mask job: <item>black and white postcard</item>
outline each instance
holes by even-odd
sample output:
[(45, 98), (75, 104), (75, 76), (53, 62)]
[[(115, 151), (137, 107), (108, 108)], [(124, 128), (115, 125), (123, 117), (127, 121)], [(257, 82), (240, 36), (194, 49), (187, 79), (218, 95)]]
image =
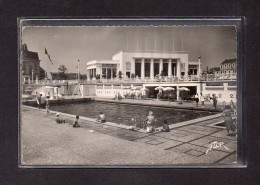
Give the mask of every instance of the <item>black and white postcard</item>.
[(220, 24), (216, 21), (210, 24), (206, 21), (197, 25), (195, 20), (194, 24), (179, 24), (154, 24), (152, 20), (140, 24), (121, 21), (120, 23), (106, 24), (109, 20), (97, 25), (85, 24), (91, 20), (81, 20), (81, 24), (70, 24), (74, 22), (70, 19), (68, 24), (55, 24), (55, 20), (39, 20), (42, 24), (25, 24), (29, 19), (20, 19), (19, 51), (20, 55), (20, 86), (19, 163), (21, 167), (95, 167), (140, 166), (163, 167), (235, 166), (240, 164), (238, 158), (238, 140), (241, 135), (242, 123), (240, 119), (241, 94), (239, 92), (239, 62), (241, 62), (238, 39), (239, 29), (235, 24)]

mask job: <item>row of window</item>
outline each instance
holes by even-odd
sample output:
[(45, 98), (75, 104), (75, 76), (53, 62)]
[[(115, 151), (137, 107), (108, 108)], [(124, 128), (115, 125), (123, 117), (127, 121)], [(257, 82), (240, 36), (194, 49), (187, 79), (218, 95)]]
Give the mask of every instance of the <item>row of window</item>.
[(231, 64), (226, 64), (222, 65), (221, 63), (220, 68), (221, 69), (225, 69), (233, 67), (233, 68), (237, 66), (236, 65), (235, 63)]
[(236, 73), (236, 71), (230, 70), (226, 70), (224, 71), (216, 71), (216, 74), (231, 74)]

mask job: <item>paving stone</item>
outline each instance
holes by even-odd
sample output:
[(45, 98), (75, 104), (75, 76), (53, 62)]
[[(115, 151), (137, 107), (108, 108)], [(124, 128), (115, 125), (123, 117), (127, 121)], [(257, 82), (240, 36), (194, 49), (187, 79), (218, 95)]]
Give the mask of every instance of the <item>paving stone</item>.
[(181, 153), (186, 153), (192, 150), (198, 151), (204, 153), (206, 153), (206, 147), (196, 146), (198, 145), (194, 145), (187, 143), (183, 143), (185, 144), (179, 145), (178, 146), (168, 149), (168, 150)]
[(205, 152), (205, 154), (200, 156), (196, 162), (197, 163), (206, 164), (210, 164), (214, 163), (227, 156), (228, 154), (228, 153), (216, 150), (212, 150), (210, 151), (206, 154)]
[(236, 162), (236, 154), (233, 154), (229, 156), (220, 161), (219, 160), (219, 164), (234, 164), (235, 166)]
[(223, 142), (225, 146), (226, 145), (234, 141), (231, 140), (220, 138), (210, 136), (206, 136), (202, 138), (200, 138), (191, 142), (191, 144), (200, 145), (198, 146), (208, 147), (211, 143), (216, 141), (219, 142)]
[(194, 149), (191, 150), (186, 152), (186, 154), (192, 155), (193, 156), (198, 157), (205, 154), (204, 152), (198, 151)]
[(206, 135), (212, 134), (220, 130), (221, 129), (208, 127), (197, 125), (190, 125), (188, 126), (177, 128), (180, 130), (189, 131), (187, 132), (195, 133), (199, 134)]
[(160, 132), (155, 134), (155, 136), (165, 138), (174, 140), (183, 142), (187, 142), (201, 137), (205, 135), (203, 135), (194, 133), (192, 133), (185, 131), (177, 129), (174, 129), (169, 132)]
[(211, 135), (212, 136), (220, 138), (223, 138), (235, 141), (237, 140), (237, 137), (231, 136), (227, 136), (227, 132), (226, 129), (224, 130), (222, 130)]
[(156, 145), (164, 143), (165, 142), (154, 140), (150, 140), (152, 141), (148, 141), (146, 142), (147, 144)]
[(214, 119), (208, 120), (200, 122), (195, 123), (194, 125), (198, 125), (205, 126), (210, 124), (216, 122), (223, 120), (223, 118), (216, 118)]

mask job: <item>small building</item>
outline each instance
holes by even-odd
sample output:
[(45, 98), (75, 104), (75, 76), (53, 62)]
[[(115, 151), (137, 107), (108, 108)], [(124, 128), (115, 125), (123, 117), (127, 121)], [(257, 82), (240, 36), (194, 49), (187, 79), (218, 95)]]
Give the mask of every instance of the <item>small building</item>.
[(101, 78), (110, 79), (118, 77), (120, 71), (122, 75), (122, 78), (126, 78), (137, 77), (143, 79), (154, 79), (157, 75), (172, 77), (180, 77), (188, 74), (189, 70), (193, 75), (198, 75), (201, 68), (201, 65), (199, 68), (199, 62), (188, 62), (188, 52), (184, 51), (167, 52), (165, 51), (139, 51), (125, 50), (121, 50), (112, 56), (112, 60), (96, 60), (88, 61), (86, 65), (88, 79), (94, 78), (100, 76)]
[(21, 57), (22, 75), (23, 81), (26, 82), (30, 81), (33, 79), (38, 79), (38, 78), (40, 74), (40, 61), (38, 55), (38, 53), (36, 52), (29, 51), (26, 44), (22, 44), (21, 49)]

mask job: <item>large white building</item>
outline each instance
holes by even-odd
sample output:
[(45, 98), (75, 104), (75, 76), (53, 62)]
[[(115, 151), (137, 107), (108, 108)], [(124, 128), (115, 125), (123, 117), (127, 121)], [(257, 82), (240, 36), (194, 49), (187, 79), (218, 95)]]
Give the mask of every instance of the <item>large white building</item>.
[(189, 62), (188, 56), (188, 52), (183, 51), (179, 52), (153, 51), (139, 51), (125, 50), (121, 50), (112, 56), (112, 60), (95, 60), (87, 62), (87, 73), (88, 79), (94, 78), (98, 76), (107, 79), (117, 78), (120, 70), (123, 78), (127, 78), (136, 77), (143, 79), (154, 79), (154, 77), (159, 75), (164, 76), (171, 76), (178, 77), (190, 75), (196, 75), (200, 74), (201, 64), (199, 60), (195, 62)]

